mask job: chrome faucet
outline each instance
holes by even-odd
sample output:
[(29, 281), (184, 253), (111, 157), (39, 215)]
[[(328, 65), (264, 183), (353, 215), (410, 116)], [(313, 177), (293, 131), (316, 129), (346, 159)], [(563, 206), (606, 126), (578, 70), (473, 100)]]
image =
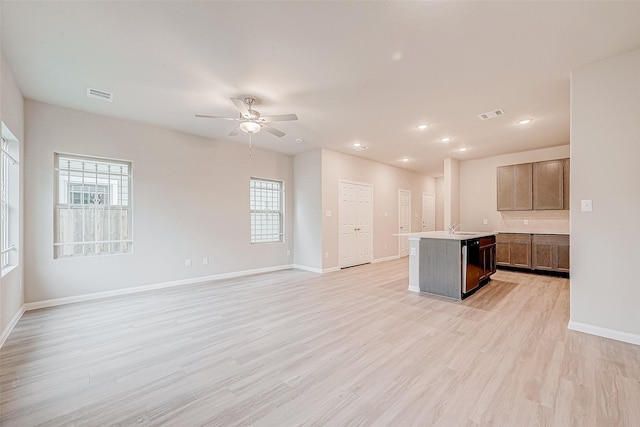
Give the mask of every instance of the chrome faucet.
[(458, 229), (459, 229), (461, 225), (459, 224), (455, 224), (450, 225), (449, 230), (448, 228), (449, 234), (454, 234), (457, 228)]

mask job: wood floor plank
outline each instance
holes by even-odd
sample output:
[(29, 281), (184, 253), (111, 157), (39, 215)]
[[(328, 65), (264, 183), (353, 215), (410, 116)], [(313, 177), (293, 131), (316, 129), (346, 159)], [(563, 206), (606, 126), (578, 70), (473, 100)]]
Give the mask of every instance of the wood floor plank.
[(408, 292), (408, 259), (404, 259), (356, 267), (321, 275), (296, 269), (166, 289), (25, 312), (0, 351), (0, 426), (136, 425), (285, 426), (486, 426), (559, 426), (640, 425), (640, 347), (567, 330), (569, 311), (569, 279), (505, 271), (496, 272), (490, 284), (462, 302)]

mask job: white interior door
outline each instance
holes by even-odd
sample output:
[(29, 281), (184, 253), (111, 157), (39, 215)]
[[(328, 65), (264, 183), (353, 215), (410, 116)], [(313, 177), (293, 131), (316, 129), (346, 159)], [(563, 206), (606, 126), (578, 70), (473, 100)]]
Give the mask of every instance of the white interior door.
[(422, 204), (422, 231), (435, 231), (435, 195), (428, 193), (423, 193)]
[(360, 184), (341, 182), (339, 191), (340, 195), (339, 211), (340, 225), (340, 264), (341, 268), (372, 262), (372, 187), (365, 184)]
[[(407, 190), (398, 190), (399, 216), (399, 233), (407, 233), (411, 232), (411, 192)], [(408, 237), (399, 237), (399, 256), (407, 256), (409, 252)]]

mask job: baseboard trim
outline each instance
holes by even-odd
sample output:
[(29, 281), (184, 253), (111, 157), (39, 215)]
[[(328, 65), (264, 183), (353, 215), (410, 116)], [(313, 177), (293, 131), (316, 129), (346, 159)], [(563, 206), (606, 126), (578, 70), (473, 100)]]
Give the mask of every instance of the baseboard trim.
[(568, 324), (568, 329), (589, 334), (611, 339), (628, 343), (638, 345), (640, 345), (640, 335), (614, 330), (597, 326), (574, 321), (570, 320)]
[(293, 265), (283, 265), (270, 267), (206, 276), (202, 276), (193, 278), (132, 287), (109, 291), (81, 295), (27, 303), (23, 305), (24, 311), (27, 311), (56, 306), (79, 302), (94, 300), (148, 291), (178, 286), (188, 285), (212, 281), (264, 273), (289, 269), (294, 268)]
[(375, 259), (371, 262), (373, 263), (376, 263), (390, 261), (399, 259), (402, 257), (399, 255), (396, 255), (392, 256)]
[(302, 270), (320, 274), (324, 273), (323, 272), (323, 270), (319, 268), (317, 268), (301, 265), (295, 264), (291, 266), (293, 267), (291, 268)]
[(329, 273), (339, 271), (342, 269), (339, 267), (332, 267), (330, 268), (326, 268), (322, 270), (322, 273)]
[(25, 309), (25, 305), (23, 304), (11, 320), (2, 333), (0, 337), (0, 349), (2, 348), (6, 340), (26, 310)]

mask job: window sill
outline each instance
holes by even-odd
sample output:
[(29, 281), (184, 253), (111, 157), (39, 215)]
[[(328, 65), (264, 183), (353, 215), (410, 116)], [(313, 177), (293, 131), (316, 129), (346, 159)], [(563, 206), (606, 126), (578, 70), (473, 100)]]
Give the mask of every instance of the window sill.
[(12, 266), (5, 267), (2, 271), (0, 275), (0, 277), (4, 277), (9, 273), (18, 267), (18, 265), (10, 265)]

